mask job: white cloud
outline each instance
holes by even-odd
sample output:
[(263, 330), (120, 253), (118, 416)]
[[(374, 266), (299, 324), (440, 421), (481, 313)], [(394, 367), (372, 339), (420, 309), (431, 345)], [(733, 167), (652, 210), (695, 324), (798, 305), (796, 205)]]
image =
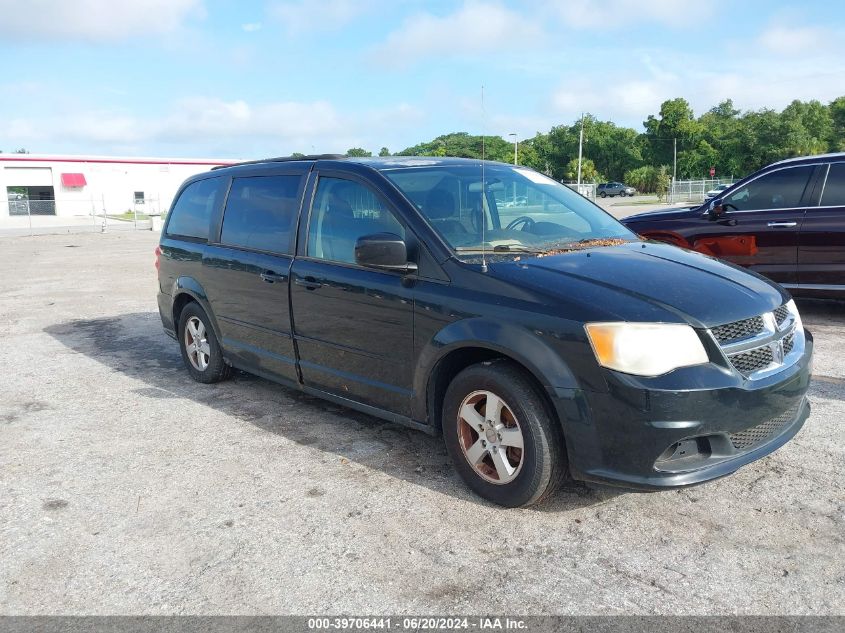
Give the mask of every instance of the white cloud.
[(250, 104), (243, 100), (227, 100), (205, 97), (193, 97), (174, 102), (168, 113), (158, 118), (142, 117), (120, 112), (95, 110), (65, 113), (61, 116), (21, 117), (0, 123), (0, 138), (6, 138), (12, 144), (31, 146), (35, 143), (51, 152), (70, 146), (72, 153), (114, 152), (127, 151), (150, 154), (251, 156), (276, 155), (297, 151), (342, 152), (350, 147), (361, 146), (376, 150), (384, 144), (392, 141), (398, 131), (418, 124), (426, 117), (419, 109), (406, 103), (355, 113), (341, 112), (328, 101), (299, 102), (283, 101)]
[(574, 28), (583, 29), (624, 30), (646, 23), (656, 23), (676, 27), (699, 28), (701, 19), (713, 13), (718, 0), (712, 0), (691, 2), (687, 0), (545, 0), (544, 5), (553, 12), (566, 24)]
[(0, 36), (16, 39), (49, 38), (78, 39), (92, 41), (113, 41), (131, 37), (145, 37), (176, 31), (189, 17), (205, 17), (203, 0), (132, 0), (128, 2), (117, 2), (113, 0), (79, 0), (75, 2), (64, 0), (0, 0)]
[(772, 25), (759, 36), (758, 41), (763, 48), (770, 52), (783, 55), (793, 55), (797, 54), (805, 55), (825, 50), (831, 41), (841, 41), (841, 35), (826, 27)]
[(375, 58), (388, 65), (399, 65), (411, 63), (426, 56), (438, 54), (458, 55), (483, 53), (510, 48), (518, 48), (533, 45), (544, 39), (543, 32), (539, 25), (498, 3), (486, 3), (475, 0), (468, 0), (460, 9), (446, 16), (437, 16), (430, 13), (419, 13), (408, 18), (399, 29), (391, 33), (383, 43), (377, 47), (373, 53)]
[(262, 22), (254, 22), (252, 23), (246, 23), (241, 25), (242, 30), (246, 32), (255, 32), (261, 30), (262, 26)]
[(639, 122), (645, 119), (648, 114), (657, 112), (662, 101), (677, 96), (672, 83), (666, 83), (647, 78), (637, 79), (630, 79), (612, 84), (608, 84), (588, 78), (568, 79), (552, 96), (551, 101), (553, 110), (567, 122), (576, 118), (583, 112), (588, 112), (601, 119), (607, 119), (639, 126)]
[(277, 0), (269, 5), (268, 14), (277, 21), (290, 33), (305, 33), (317, 30), (321, 31), (338, 29), (363, 14), (373, 9), (376, 3), (372, 0)]

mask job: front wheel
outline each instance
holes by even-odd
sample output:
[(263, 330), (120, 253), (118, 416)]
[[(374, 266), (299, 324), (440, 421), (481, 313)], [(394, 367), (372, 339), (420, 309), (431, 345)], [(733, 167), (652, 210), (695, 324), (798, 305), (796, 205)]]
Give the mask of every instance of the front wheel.
[(503, 506), (516, 507), (534, 504), (549, 496), (559, 485), (566, 475), (567, 463), (562, 434), (539, 391), (521, 369), (512, 363), (503, 360), (483, 363), (469, 367), (456, 376), (448, 388), (444, 400), (442, 424), (446, 446), (456, 470), (469, 487), (482, 497)]

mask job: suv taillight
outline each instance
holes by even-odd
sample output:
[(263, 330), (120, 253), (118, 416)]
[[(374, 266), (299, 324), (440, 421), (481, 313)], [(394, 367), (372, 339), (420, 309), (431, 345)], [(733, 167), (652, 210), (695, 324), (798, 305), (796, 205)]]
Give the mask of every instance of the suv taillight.
[(154, 252), (155, 252), (155, 263), (154, 263), (156, 270), (159, 270), (160, 266), (161, 247), (157, 246)]

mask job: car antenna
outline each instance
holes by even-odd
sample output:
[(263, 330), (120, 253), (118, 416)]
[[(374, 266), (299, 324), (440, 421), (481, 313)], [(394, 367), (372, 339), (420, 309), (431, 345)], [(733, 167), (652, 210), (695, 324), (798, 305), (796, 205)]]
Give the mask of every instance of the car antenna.
[(481, 89), (481, 108), (482, 112), (481, 147), (481, 220), (482, 257), (481, 270), (482, 273), (487, 273), (488, 269), (486, 259), (486, 247), (485, 238), (486, 218), (484, 210), (484, 205), (486, 196), (485, 181), (485, 150), (484, 127), (485, 117), (486, 113), (484, 107), (484, 87), (482, 84)]

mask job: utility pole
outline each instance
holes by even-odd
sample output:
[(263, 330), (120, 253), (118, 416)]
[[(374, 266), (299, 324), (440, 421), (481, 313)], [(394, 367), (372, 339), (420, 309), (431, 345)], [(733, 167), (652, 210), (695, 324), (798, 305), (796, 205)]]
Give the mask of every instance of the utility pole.
[(673, 140), (673, 148), (674, 146), (673, 154), (674, 152), (673, 161), (673, 183), (676, 179), (677, 165), (677, 139), (676, 136)]
[(518, 153), (517, 134), (515, 133), (509, 133), (508, 136), (513, 136), (514, 138), (514, 165), (518, 165)]
[(582, 169), (583, 142), (584, 130), (584, 114), (582, 111), (581, 122), (581, 128), (579, 138), (579, 150), (578, 163), (577, 180), (577, 184), (579, 187), (579, 192), (580, 194), (580, 189)]

